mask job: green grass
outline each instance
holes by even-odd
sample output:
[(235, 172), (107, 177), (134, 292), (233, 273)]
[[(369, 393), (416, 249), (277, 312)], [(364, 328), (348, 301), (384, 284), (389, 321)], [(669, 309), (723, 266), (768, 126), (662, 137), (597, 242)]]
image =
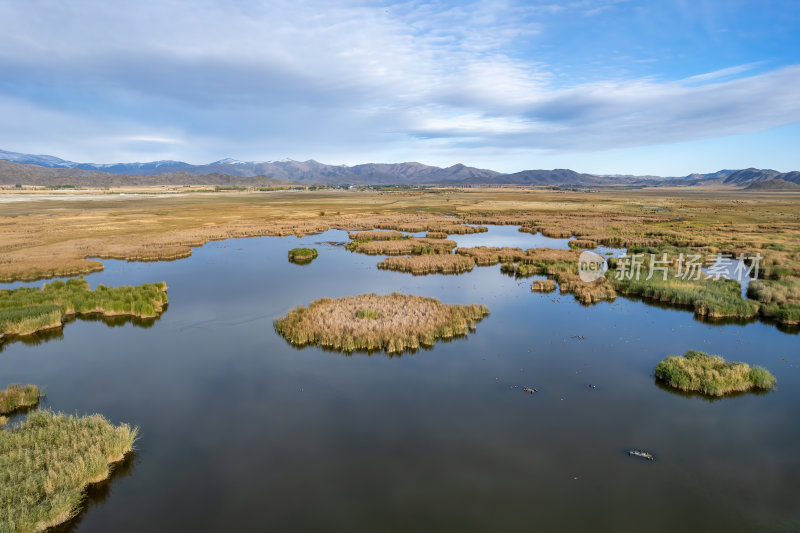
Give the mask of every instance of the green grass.
[(760, 310), (761, 315), (785, 324), (800, 324), (800, 279), (787, 279), (785, 280), (762, 280), (752, 281), (748, 287), (748, 297), (757, 300), (762, 303)]
[(37, 385), (29, 385), (11, 384), (4, 390), (0, 390), (0, 415), (9, 414), (17, 410), (22, 408), (35, 406), (39, 402), (40, 394)]
[(0, 430), (0, 531), (23, 533), (41, 531), (69, 520), (78, 513), (84, 499), (84, 490), (89, 484), (105, 480), (110, 473), (110, 465), (122, 459), (126, 453), (130, 452), (137, 437), (138, 429), (127, 425), (113, 426), (104, 417), (97, 415), (79, 417), (42, 410), (29, 414), (26, 420), (16, 426)]
[(655, 370), (656, 377), (672, 387), (685, 391), (697, 392), (712, 396), (721, 396), (734, 392), (742, 392), (754, 389), (769, 390), (774, 386), (776, 379), (769, 371), (762, 367), (757, 366), (751, 367), (747, 363), (731, 362), (726, 362), (722, 357), (691, 350), (683, 356), (670, 356), (658, 363)]
[(154, 317), (161, 313), (167, 302), (166, 284), (164, 282), (113, 288), (100, 285), (94, 290), (90, 290), (87, 282), (80, 277), (65, 281), (54, 281), (41, 287), (22, 287), (10, 290), (0, 290), (0, 339), (6, 335), (26, 335), (44, 329), (61, 326), (65, 317), (78, 314), (97, 313), (108, 315), (125, 315), (143, 318)]
[(730, 279), (711, 279), (689, 280), (677, 279), (669, 272), (666, 281), (658, 271), (650, 280), (646, 280), (645, 269), (639, 279), (629, 279), (616, 280), (615, 271), (608, 269), (607, 278), (616, 291), (623, 294), (634, 295), (678, 305), (692, 306), (696, 314), (713, 318), (748, 318), (757, 317), (759, 310), (759, 303), (742, 298), (740, 285), (738, 281)]
[(358, 309), (356, 316), (360, 319), (375, 319), (379, 318), (380, 314), (377, 310), (372, 309), (368, 308)]
[(317, 250), (312, 248), (296, 248), (289, 250), (288, 255), (289, 261), (297, 263), (306, 263), (310, 262), (318, 256)]

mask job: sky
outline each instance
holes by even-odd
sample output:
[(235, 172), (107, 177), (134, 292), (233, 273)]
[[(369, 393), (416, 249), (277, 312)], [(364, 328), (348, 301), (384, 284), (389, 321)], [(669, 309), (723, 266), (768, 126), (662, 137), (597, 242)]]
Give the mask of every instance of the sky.
[(432, 2), (297, 0), (138, 0), (132, 3), (103, 0), (0, 0), (0, 150), (56, 156), (78, 162), (111, 163), (171, 159), (201, 164), (229, 157), (246, 161), (312, 159), (333, 164), (416, 161), (445, 167), (457, 163), (506, 172), (543, 168), (570, 168), (584, 173), (674, 175), (749, 167), (800, 170), (800, 3), (795, 0), (623, 0)]

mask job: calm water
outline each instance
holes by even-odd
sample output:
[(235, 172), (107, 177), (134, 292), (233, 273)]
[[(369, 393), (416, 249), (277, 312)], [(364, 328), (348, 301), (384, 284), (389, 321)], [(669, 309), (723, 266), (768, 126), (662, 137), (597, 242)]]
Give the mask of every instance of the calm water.
[[(657, 307), (624, 298), (585, 308), (568, 295), (530, 293), (530, 282), (501, 275), (499, 266), (479, 267), (464, 276), (417, 276), (376, 270), (378, 258), (349, 253), (341, 246), (316, 243), (347, 241), (346, 232), (332, 231), (302, 238), (260, 238), (209, 243), (184, 260), (162, 263), (106, 262), (106, 271), (86, 276), (91, 284), (121, 285), (165, 280), (169, 286), (169, 309), (149, 327), (79, 320), (37, 345), (18, 342), (5, 345), (0, 354), (0, 382), (36, 383), (48, 387), (45, 405), (64, 412), (102, 413), (114, 422), (129, 422), (142, 428), (136, 453), (109, 483), (91, 490), (89, 509), (66, 529), (80, 532), (203, 531), (596, 531), (797, 531), (800, 527), (800, 424), (800, 354), (798, 336), (764, 323), (713, 325), (695, 320), (689, 311)], [(448, 303), (484, 303), (492, 312), (471, 336), (398, 357), (294, 349), (273, 332), (272, 320), (319, 297), (395, 291), (432, 296)], [(768, 394), (739, 396), (712, 402), (662, 389), (654, 381), (652, 370), (660, 358), (695, 348), (766, 366), (778, 377), (778, 389)], [(513, 227), (498, 227), (485, 234), (455, 237), (463, 245), (566, 246), (566, 241), (519, 233)], [(318, 247), (321, 256), (307, 267), (288, 263), (286, 251), (299, 245)], [(645, 448), (657, 457), (653, 463), (626, 456), (627, 448)], [(536, 395), (522, 393), (524, 385), (539, 388)]]

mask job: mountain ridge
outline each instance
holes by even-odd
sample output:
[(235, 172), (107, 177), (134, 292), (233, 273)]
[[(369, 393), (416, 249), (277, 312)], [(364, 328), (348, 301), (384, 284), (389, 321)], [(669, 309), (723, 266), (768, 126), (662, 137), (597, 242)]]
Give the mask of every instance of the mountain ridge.
[(444, 168), (416, 162), (392, 163), (366, 163), (355, 165), (330, 165), (313, 160), (243, 161), (227, 158), (203, 165), (196, 165), (174, 160), (112, 164), (78, 163), (47, 155), (34, 155), (0, 150), (0, 184), (10, 185), (27, 180), (28, 184), (54, 185), (56, 181), (67, 179), (79, 186), (159, 184), (203, 184), (268, 186), (276, 183), (300, 185), (413, 185), (436, 184), (456, 186), (467, 185), (586, 186), (630, 185), (634, 186), (717, 185), (744, 187), (757, 183), (777, 179), (800, 184), (800, 171), (783, 173), (770, 169), (726, 169), (704, 174), (694, 173), (681, 177), (588, 174), (568, 169), (528, 170), (512, 173), (501, 173), (493, 170), (470, 167), (460, 163)]

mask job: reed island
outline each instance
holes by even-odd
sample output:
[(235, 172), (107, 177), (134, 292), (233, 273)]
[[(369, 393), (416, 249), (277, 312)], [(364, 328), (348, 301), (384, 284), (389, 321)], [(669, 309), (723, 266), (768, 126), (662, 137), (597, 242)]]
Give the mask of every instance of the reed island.
[(100, 285), (94, 290), (90, 290), (88, 282), (81, 278), (73, 278), (65, 282), (58, 280), (46, 284), (42, 287), (22, 287), (15, 289), (0, 290), (0, 343), (8, 337), (28, 335), (42, 330), (61, 327), (66, 320), (74, 315), (95, 314), (106, 316), (128, 316), (140, 318), (150, 318), (159, 316), (167, 304), (167, 287), (165, 282), (139, 285), (135, 287), (127, 286), (113, 288)]
[(318, 255), (317, 249), (312, 248), (293, 248), (288, 253), (288, 261), (298, 264), (307, 264), (314, 260)]
[(700, 393), (711, 396), (723, 396), (731, 393), (755, 390), (768, 390), (774, 387), (776, 379), (768, 370), (759, 366), (751, 366), (746, 363), (736, 362), (726, 362), (722, 357), (693, 350), (689, 350), (682, 356), (670, 356), (658, 363), (655, 370), (655, 374), (658, 379), (670, 386), (683, 391)]
[(21, 424), (0, 430), (0, 531), (29, 532), (40, 532), (68, 521), (78, 513), (84, 500), (84, 490), (88, 485), (108, 479), (113, 464), (120, 461), (130, 452), (137, 437), (138, 429), (125, 424), (115, 426), (100, 415), (81, 416), (67, 415), (46, 410), (39, 410), (30, 413)]
[(308, 307), (299, 306), (274, 323), (276, 331), (296, 346), (315, 345), (325, 348), (350, 352), (358, 350), (382, 350), (388, 353), (395, 353), (434, 345), (435, 339), (446, 339), (466, 335), (468, 331), (474, 331), (477, 323), (490, 312), (484, 305), (447, 305), (433, 298), (395, 293), (384, 296), (369, 294), (334, 299), (324, 298), (313, 301)]
[(0, 391), (0, 415), (7, 415), (13, 413), (18, 410), (34, 406), (38, 404), (40, 396), (39, 388), (35, 385), (10, 384), (6, 389)]

